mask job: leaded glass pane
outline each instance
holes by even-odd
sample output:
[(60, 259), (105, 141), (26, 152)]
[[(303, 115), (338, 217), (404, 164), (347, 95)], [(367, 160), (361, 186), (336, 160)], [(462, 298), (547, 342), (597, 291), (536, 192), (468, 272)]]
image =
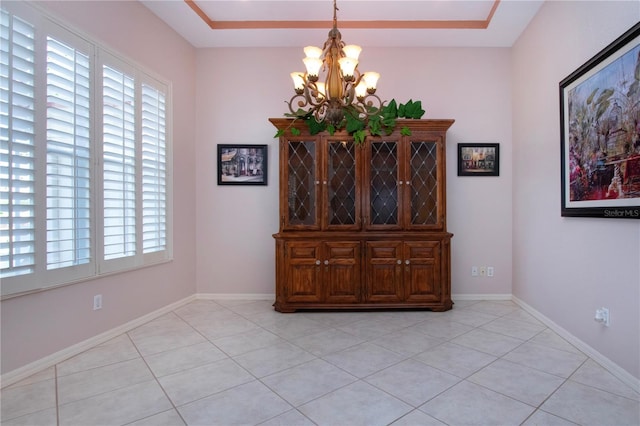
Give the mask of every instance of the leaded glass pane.
[(288, 141), (288, 220), (290, 225), (314, 225), (316, 221), (316, 183), (315, 166), (316, 162), (315, 153), (315, 142), (311, 141)]
[(355, 224), (356, 216), (356, 176), (355, 144), (352, 142), (336, 142), (329, 143), (328, 173), (328, 194), (329, 206), (328, 213), (329, 224), (334, 225), (348, 225)]
[(411, 142), (411, 157), (410, 161), (411, 173), (411, 198), (410, 202), (411, 208), (411, 225), (422, 225), (435, 224), (437, 221), (437, 209), (438, 205), (437, 192), (437, 145), (433, 142)]
[(398, 223), (398, 171), (397, 142), (371, 142), (371, 161), (370, 168), (371, 172), (370, 183), (370, 218), (371, 224), (388, 225), (393, 225)]

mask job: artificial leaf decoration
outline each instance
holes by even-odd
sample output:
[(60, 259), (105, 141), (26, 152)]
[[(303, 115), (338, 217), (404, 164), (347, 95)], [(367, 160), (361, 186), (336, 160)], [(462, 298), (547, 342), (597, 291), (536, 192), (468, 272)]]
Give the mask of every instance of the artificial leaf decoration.
[(304, 121), (307, 125), (309, 129), (311, 135), (314, 135), (326, 130), (327, 124), (324, 122), (319, 122), (314, 118), (316, 117), (311, 116)]
[(398, 117), (408, 118), (413, 119), (419, 119), (423, 116), (425, 112), (422, 108), (421, 101), (412, 102), (414, 100), (410, 100), (405, 104), (401, 104), (398, 108)]
[(363, 130), (358, 130), (353, 133), (354, 141), (356, 144), (356, 145), (365, 143), (364, 142), (366, 137), (366, 132)]
[(375, 120), (372, 116), (369, 121), (369, 133), (372, 135), (377, 136), (381, 135), (381, 123), (379, 117), (375, 116)]
[(358, 116), (350, 114), (345, 114), (346, 121), (346, 125), (345, 130), (350, 134), (355, 132), (364, 130), (365, 126), (365, 122), (361, 120)]
[(278, 138), (284, 135), (285, 132), (284, 129), (279, 129), (276, 133), (274, 137), (274, 138)]
[(382, 113), (383, 117), (391, 117), (395, 118), (399, 116), (398, 113), (398, 108), (395, 99), (393, 99), (389, 102), (390, 103), (382, 108)]
[[(400, 104), (398, 107), (397, 116), (403, 118), (401, 117), (406, 117), (406, 105), (404, 104)], [(408, 102), (412, 102), (411, 100)]]
[[(318, 122), (312, 112), (300, 109), (294, 113), (285, 113), (286, 116), (294, 119), (287, 129), (278, 131), (275, 137), (281, 137), (289, 127), (292, 135), (298, 136), (302, 133), (292, 125), (299, 119), (305, 122), (312, 136), (326, 130), (331, 136), (338, 130), (343, 128), (348, 134), (352, 135), (356, 144), (363, 144), (367, 135), (381, 136), (383, 130), (389, 136), (395, 129), (398, 118), (419, 119), (425, 114), (421, 101), (414, 101), (410, 99), (406, 104), (398, 104), (394, 98), (387, 104), (383, 104), (380, 109), (368, 108), (366, 112), (359, 112), (352, 107), (345, 107), (344, 112), (344, 119), (337, 125), (328, 124), (324, 122)], [(404, 125), (400, 131), (402, 135), (410, 135), (411, 131)], [(603, 98), (604, 92), (598, 102), (606, 101), (610, 95)], [(597, 90), (591, 95), (590, 100), (594, 98)]]

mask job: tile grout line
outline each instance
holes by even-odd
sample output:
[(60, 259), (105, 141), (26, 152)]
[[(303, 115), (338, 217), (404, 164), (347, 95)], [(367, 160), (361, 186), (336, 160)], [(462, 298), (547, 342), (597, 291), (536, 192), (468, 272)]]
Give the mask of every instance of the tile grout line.
[[(524, 420), (524, 423), (531, 418), (539, 411), (569, 421), (571, 421), (557, 414), (543, 410), (541, 407), (551, 398), (564, 386), (570, 382), (592, 389), (637, 403), (638, 401), (632, 397), (626, 396), (607, 389), (602, 389), (598, 387), (577, 381), (571, 378), (590, 361), (601, 367), (595, 360), (576, 348), (577, 352), (572, 352), (552, 345), (555, 340), (543, 339), (546, 343), (533, 342), (534, 339), (548, 331), (554, 332), (550, 328), (543, 324), (543, 329), (537, 332), (527, 339), (514, 338), (513, 336), (499, 332), (483, 329), (483, 327), (501, 319), (515, 322), (517, 324), (523, 324), (536, 325), (517, 318), (505, 318), (516, 311), (505, 313), (485, 323), (478, 325), (472, 325), (463, 323), (457, 323), (470, 328), (462, 334), (451, 337), (442, 338), (425, 333), (419, 333), (427, 337), (442, 340), (438, 344), (425, 350), (420, 353), (429, 351), (445, 343), (451, 344), (463, 348), (473, 350), (489, 355), (496, 358), (482, 367), (462, 378), (445, 370), (430, 365), (414, 357), (418, 354), (408, 355), (408, 356), (394, 350), (386, 348), (374, 341), (382, 337), (392, 335), (398, 331), (410, 329), (429, 320), (428, 318), (409, 325), (405, 325), (386, 333), (381, 336), (367, 337), (364, 341), (336, 351), (337, 352), (343, 351), (358, 345), (368, 343), (389, 351), (399, 355), (401, 359), (374, 372), (363, 377), (355, 376), (348, 371), (320, 356), (310, 352), (292, 341), (298, 338), (308, 336), (304, 334), (300, 336), (292, 337), (284, 337), (268, 329), (261, 326), (259, 320), (252, 319), (253, 313), (240, 313), (231, 308), (217, 304), (231, 313), (235, 314), (254, 324), (259, 328), (278, 337), (280, 339), (312, 356), (314, 358), (303, 363), (287, 367), (260, 378), (255, 375), (244, 367), (234, 358), (240, 355), (232, 356), (217, 345), (210, 339), (187, 320), (180, 315), (176, 311), (171, 311), (177, 319), (188, 325), (191, 330), (201, 336), (207, 342), (217, 349), (236, 365), (244, 371), (256, 381), (260, 383), (284, 401), (301, 415), (313, 423), (316, 423), (301, 412), (299, 407), (322, 398), (331, 393), (358, 382), (369, 385), (391, 397), (404, 403), (414, 408), (393, 421), (397, 421), (412, 412), (417, 410), (432, 417), (431, 415), (418, 409), (420, 406), (438, 397), (453, 387), (458, 386), (461, 382), (466, 382), (475, 384), (505, 397), (529, 406), (533, 407), (534, 411), (529, 414)], [(450, 375), (457, 379), (456, 383), (440, 391), (437, 395), (431, 396), (428, 400), (416, 407), (401, 398), (390, 393), (366, 381), (367, 378), (380, 372), (398, 365), (409, 360), (411, 360), (422, 363), (434, 369)], [(336, 389), (325, 393), (299, 405), (295, 406), (283, 397), (276, 391), (263, 382), (264, 379), (273, 375), (281, 373), (291, 369), (296, 368), (317, 360), (321, 360), (355, 378), (355, 380)], [(517, 398), (489, 388), (483, 385), (472, 382), (468, 380), (471, 376), (496, 363), (499, 360), (517, 365), (524, 368), (537, 371), (557, 377), (563, 381), (536, 406), (534, 406)], [(526, 344), (532, 344), (549, 349), (570, 354), (579, 354), (585, 357), (566, 377), (518, 362), (505, 359), (506, 356)], [(480, 330), (501, 336), (523, 341), (521, 343), (499, 356), (468, 346), (458, 344), (452, 341), (459, 337), (472, 332), (476, 330)], [(146, 357), (142, 355), (138, 346), (133, 340), (132, 336), (128, 332), (124, 332), (129, 343), (133, 345), (137, 354), (142, 360), (147, 369), (151, 372), (153, 378), (169, 401), (173, 410), (177, 413), (180, 419), (186, 424), (185, 420), (180, 413), (177, 406), (171, 399), (160, 382), (159, 378), (154, 372), (147, 361)], [(61, 362), (54, 365), (54, 391), (56, 424), (59, 426), (61, 422), (59, 384), (59, 379), (66, 376), (59, 376), (59, 371)], [(324, 331), (329, 330), (336, 330), (348, 334), (335, 326), (323, 323), (313, 318), (306, 318), (309, 320), (322, 326)], [(182, 406), (243, 385), (251, 382), (241, 383), (224, 390), (216, 392), (181, 405)], [(79, 373), (89, 371), (95, 368), (100, 368), (132, 360), (122, 360), (76, 372)], [(468, 308), (474, 304), (460, 307), (463, 310), (467, 310), (471, 313), (475, 313), (485, 315), (490, 315), (485, 312)], [(133, 421), (133, 422), (145, 419), (162, 413), (169, 410), (164, 410)], [(216, 362), (222, 360), (218, 360), (182, 370), (181, 372), (187, 371), (193, 368), (197, 368), (207, 364)], [(288, 410), (282, 413), (264, 421), (268, 421), (292, 410)], [(200, 343), (194, 343), (184, 346), (178, 346), (182, 348), (196, 345)], [(179, 348), (170, 348), (158, 353), (171, 351)], [(132, 385), (128, 385), (113, 390), (122, 389)], [(322, 331), (309, 334), (312, 336), (322, 332)], [(456, 323), (455, 319), (447, 319), (451, 322)], [(92, 348), (87, 349), (84, 353), (100, 345), (97, 345)], [(103, 395), (106, 391), (92, 396)], [(259, 315), (261, 311), (256, 311), (255, 315)], [(623, 386), (627, 387), (625, 383), (619, 383)], [(243, 333), (237, 333), (232, 336), (236, 336)], [(567, 340), (559, 336), (565, 342)], [(355, 339), (358, 336), (353, 335)], [(150, 320), (147, 324), (154, 320)], [(485, 310), (488, 307), (484, 306)]]
[(54, 382), (55, 386), (54, 390), (55, 394), (55, 402), (56, 422), (56, 426), (60, 426), (60, 409), (59, 405), (58, 384), (58, 364), (54, 365), (54, 377), (55, 381)]
[[(131, 337), (127, 331), (127, 337), (131, 343), (149, 371), (157, 384), (179, 417), (186, 426), (187, 423), (177, 408), (173, 401), (169, 396), (157, 377), (149, 365), (147, 361), (140, 351), (140, 350)], [(134, 420), (128, 423), (131, 423), (160, 414), (168, 410), (164, 410), (157, 413), (152, 414), (146, 417)]]

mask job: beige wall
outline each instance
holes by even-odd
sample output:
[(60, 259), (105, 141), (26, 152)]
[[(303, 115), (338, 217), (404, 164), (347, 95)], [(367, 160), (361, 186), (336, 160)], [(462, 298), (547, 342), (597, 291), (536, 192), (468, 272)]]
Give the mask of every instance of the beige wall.
[[(198, 51), (197, 98), (198, 123), (197, 140), (197, 257), (198, 291), (202, 293), (231, 293), (274, 294), (274, 233), (278, 231), (278, 207), (277, 140), (273, 138), (276, 129), (267, 121), (268, 117), (281, 117), (288, 109), (286, 103), (293, 94), (289, 73), (302, 67), (302, 48), (246, 48), (242, 49), (205, 49)], [(364, 49), (360, 56), (362, 70), (375, 70), (381, 73), (378, 92), (381, 98), (401, 102), (422, 100), (426, 118), (456, 119), (448, 134), (447, 147), (447, 183), (448, 229), (455, 234), (452, 243), (452, 290), (454, 294), (511, 294), (511, 173), (511, 95), (510, 50), (506, 48), (372, 48), (366, 46), (366, 40), (353, 40), (345, 29), (342, 40), (364, 44)], [(267, 143), (270, 149), (269, 183), (267, 187), (232, 187), (216, 185), (216, 143)], [(456, 165), (457, 144), (461, 142), (498, 142), (501, 148), (501, 177), (458, 177)], [(494, 278), (471, 278), (471, 265), (495, 266)], [(258, 63), (259, 76), (250, 68), (252, 63)], [(323, 42), (324, 32), (319, 31), (318, 43)]]
[[(195, 214), (194, 135), (195, 49), (179, 37), (138, 2), (42, 2), (42, 6), (73, 26), (144, 66), (173, 83), (174, 175), (174, 261), (161, 265), (7, 300), (1, 301), (1, 327), (2, 373), (13, 370), (134, 319), (195, 293)], [(103, 309), (98, 311), (91, 310), (94, 294), (103, 294)]]
[[(640, 4), (636, 1), (554, 2), (546, 3), (513, 48), (514, 161), (514, 268), (513, 291), (514, 295), (596, 350), (616, 363), (638, 379), (640, 372), (640, 223), (636, 220), (618, 220), (591, 218), (561, 218), (560, 213), (560, 155), (559, 82), (640, 20)], [(607, 329), (594, 321), (595, 310), (602, 306), (610, 308), (611, 326)]]

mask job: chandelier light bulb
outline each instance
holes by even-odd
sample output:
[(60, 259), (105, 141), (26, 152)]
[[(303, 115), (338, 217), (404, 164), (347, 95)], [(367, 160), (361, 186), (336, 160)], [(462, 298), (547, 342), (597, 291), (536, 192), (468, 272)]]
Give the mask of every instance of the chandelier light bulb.
[(319, 48), (315, 46), (307, 46), (304, 48), (304, 52), (306, 56), (306, 57), (320, 59), (323, 51)]
[(308, 76), (309, 76), (311, 81), (314, 77), (317, 79), (320, 70), (323, 64), (322, 60), (318, 58), (308, 57), (302, 59), (306, 67)]
[(380, 74), (376, 72), (366, 72), (363, 76), (367, 89), (367, 90), (370, 94), (372, 90), (375, 92), (378, 80), (380, 78)]
[(302, 72), (292, 72), (290, 75), (292, 79), (294, 84), (294, 88), (296, 92), (302, 92), (304, 88), (304, 81), (303, 77), (304, 73)]
[(343, 76), (347, 79), (353, 78), (358, 61), (347, 57), (343, 57), (338, 60)]
[(364, 80), (361, 80), (360, 82), (355, 88), (356, 97), (359, 99), (363, 99), (366, 95), (367, 93), (367, 89), (366, 84)]
[(362, 50), (361, 46), (355, 45), (346, 45), (342, 49), (346, 56), (346, 57), (351, 58), (357, 61), (359, 57), (359, 55)]

